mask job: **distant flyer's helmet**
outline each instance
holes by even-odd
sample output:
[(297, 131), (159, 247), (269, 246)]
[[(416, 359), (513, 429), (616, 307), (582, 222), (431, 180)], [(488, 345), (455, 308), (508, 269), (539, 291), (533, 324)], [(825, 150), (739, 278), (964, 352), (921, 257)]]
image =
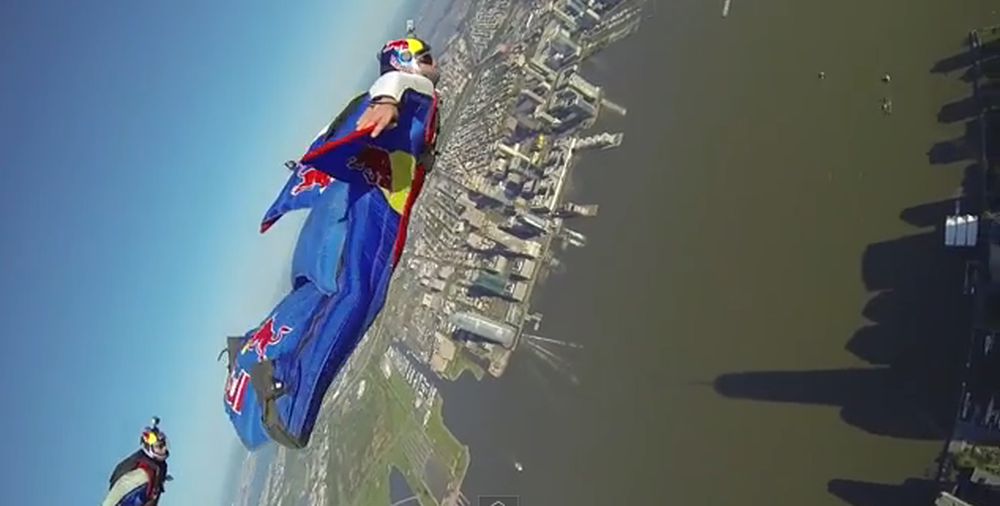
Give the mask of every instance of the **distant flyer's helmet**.
[(382, 48), (378, 56), (380, 67), (380, 75), (393, 71), (399, 71), (417, 74), (422, 74), (418, 63), (432, 64), (431, 47), (422, 40), (415, 38), (406, 38), (387, 42)]
[(150, 427), (146, 427), (143, 431), (140, 438), (140, 446), (143, 452), (149, 457), (158, 460), (163, 461), (169, 456), (169, 452), (166, 434), (158, 428), (159, 419), (154, 419), (154, 423)]

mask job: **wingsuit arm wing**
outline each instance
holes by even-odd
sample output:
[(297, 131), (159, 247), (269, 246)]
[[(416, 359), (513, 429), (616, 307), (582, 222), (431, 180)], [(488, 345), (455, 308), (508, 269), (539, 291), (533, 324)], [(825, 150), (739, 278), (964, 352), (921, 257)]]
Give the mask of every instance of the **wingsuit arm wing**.
[[(138, 494), (143, 495), (140, 491), (144, 491), (148, 487), (149, 478), (148, 474), (142, 469), (136, 469), (121, 476), (112, 486), (104, 500), (100, 506), (133, 506), (130, 501), (122, 502), (126, 499), (130, 499)], [(145, 503), (140, 502), (136, 505), (141, 505)]]

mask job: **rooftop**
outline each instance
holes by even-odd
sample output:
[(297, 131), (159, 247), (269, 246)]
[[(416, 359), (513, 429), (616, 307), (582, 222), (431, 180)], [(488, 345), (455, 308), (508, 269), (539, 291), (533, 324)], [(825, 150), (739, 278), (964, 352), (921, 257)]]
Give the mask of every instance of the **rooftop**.
[(495, 321), (478, 314), (462, 311), (451, 315), (450, 321), (458, 328), (509, 348), (513, 348), (515, 336), (517, 332), (515, 328), (509, 325)]

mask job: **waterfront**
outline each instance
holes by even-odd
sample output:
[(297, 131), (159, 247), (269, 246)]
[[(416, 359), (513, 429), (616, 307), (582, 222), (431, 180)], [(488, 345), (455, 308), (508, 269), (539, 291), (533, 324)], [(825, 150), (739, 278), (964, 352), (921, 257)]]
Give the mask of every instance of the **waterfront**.
[[(458, 439), (470, 446), (472, 464), (463, 489), (471, 499), (480, 494), (520, 493), (523, 504), (585, 504), (658, 503), (666, 498), (720, 504), (861, 504), (902, 502), (912, 490), (895, 487), (932, 469), (950, 418), (965, 337), (960, 273), (933, 233), (939, 203), (957, 195), (965, 163), (940, 164), (927, 154), (935, 143), (963, 135), (961, 123), (938, 123), (940, 106), (968, 95), (968, 87), (954, 77), (930, 72), (935, 63), (960, 51), (963, 33), (992, 19), (985, 1), (958, 12), (943, 1), (926, 6), (861, 4), (734, 3), (727, 19), (720, 18), (720, 5), (681, 1), (648, 3), (642, 31), (596, 57), (584, 72), (630, 109), (628, 118), (601, 126), (627, 132), (621, 149), (584, 155), (574, 170), (571, 199), (601, 204), (599, 217), (574, 226), (589, 237), (588, 247), (563, 253), (565, 269), (542, 285), (533, 308), (545, 313), (543, 334), (584, 344), (570, 355), (579, 386), (519, 348), (501, 380), (443, 385), (445, 420)], [(893, 115), (884, 117), (878, 106), (884, 95), (893, 98)], [(892, 72), (892, 84), (878, 82), (884, 72)]]

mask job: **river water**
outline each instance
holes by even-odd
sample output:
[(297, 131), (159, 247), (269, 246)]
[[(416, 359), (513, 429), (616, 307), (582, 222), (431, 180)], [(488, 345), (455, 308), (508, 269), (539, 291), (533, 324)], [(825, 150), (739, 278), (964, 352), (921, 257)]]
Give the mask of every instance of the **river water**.
[[(477, 383), (469, 377), (443, 388), (446, 424), (471, 448), (472, 464), (463, 490), (471, 500), (482, 494), (517, 494), (522, 506), (648, 504), (766, 505), (903, 504), (920, 498), (950, 422), (967, 332), (967, 300), (961, 296), (962, 264), (959, 253), (943, 250), (939, 227), (960, 191), (970, 162), (959, 141), (966, 131), (962, 108), (941, 109), (970, 95), (957, 64), (968, 29), (1000, 22), (986, 1), (733, 0), (727, 19), (721, 18), (722, 0), (650, 1), (641, 31), (591, 60), (585, 74), (630, 110), (626, 118), (606, 118), (599, 127), (626, 131), (620, 149), (584, 155), (574, 170), (571, 199), (601, 205), (600, 216), (574, 225), (589, 238), (587, 247), (563, 253), (565, 271), (552, 275), (537, 293), (535, 308), (545, 314), (541, 335), (583, 344), (583, 350), (548, 348), (568, 360), (570, 371), (557, 371), (524, 345), (519, 348), (503, 378)], [(892, 99), (892, 115), (881, 112), (882, 98)]]

